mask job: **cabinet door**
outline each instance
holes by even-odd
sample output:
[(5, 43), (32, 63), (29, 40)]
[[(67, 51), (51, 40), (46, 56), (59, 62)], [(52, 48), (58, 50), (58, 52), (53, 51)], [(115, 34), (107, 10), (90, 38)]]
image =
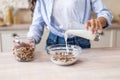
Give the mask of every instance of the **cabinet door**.
[(116, 43), (117, 47), (120, 47), (120, 30), (117, 30), (117, 45)]
[[(26, 36), (26, 35), (28, 31), (26, 30), (20, 31), (22, 30), (18, 31), (3, 31), (1, 35), (2, 38), (1, 39), (2, 48), (1, 49), (2, 52), (11, 52), (12, 50), (12, 48), (14, 45), (13, 41), (14, 39), (13, 35), (16, 34), (20, 36)], [(41, 42), (37, 45), (36, 46), (35, 50), (38, 51), (46, 50), (45, 49), (46, 40), (49, 32), (45, 27), (44, 33), (42, 37)]]
[(27, 32), (26, 30), (24, 31), (25, 30), (21, 31), (6, 31), (2, 32), (1, 36), (2, 38), (1, 42), (2, 40), (2, 51), (5, 52), (11, 52), (12, 50), (12, 48), (14, 45), (13, 41), (14, 39), (13, 35), (16, 34), (20, 35), (21, 36), (26, 36)]
[(0, 53), (2, 50), (2, 42), (1, 33), (0, 36)]
[(102, 35), (100, 41), (91, 41), (91, 47), (93, 48), (106, 47), (110, 47), (110, 44), (111, 40), (110, 42), (111, 38), (111, 31), (110, 30), (106, 30), (105, 32), (104, 30), (104, 35)]
[(49, 32), (47, 28), (44, 28), (44, 32), (41, 40), (39, 44), (37, 45), (36, 46), (36, 51), (42, 51), (40, 50), (44, 51), (46, 46), (46, 40), (48, 36)]

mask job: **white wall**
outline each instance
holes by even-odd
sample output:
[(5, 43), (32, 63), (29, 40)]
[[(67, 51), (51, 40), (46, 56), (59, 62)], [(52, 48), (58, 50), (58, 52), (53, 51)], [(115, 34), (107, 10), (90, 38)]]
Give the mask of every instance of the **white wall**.
[[(19, 16), (21, 19), (22, 24), (23, 22), (27, 23), (25, 22), (30, 22), (31, 20), (31, 15), (30, 11), (26, 10), (30, 7), (29, 6), (28, 0), (0, 0), (0, 14), (1, 12), (3, 17), (4, 16), (3, 18), (5, 19), (6, 12), (6, 8), (9, 7), (13, 7), (14, 11), (13, 9), (13, 15), (16, 11), (16, 10), (20, 9), (19, 12), (18, 12), (14, 15), (18, 14), (16, 15)], [(1, 13), (0, 15), (1, 17)]]
[[(11, 6), (14, 7), (15, 9), (18, 9), (18, 8), (28, 8), (29, 7), (28, 0), (0, 0), (0, 11), (3, 11), (3, 13), (5, 13), (5, 9), (7, 6)], [(110, 9), (114, 17), (118, 17), (118, 15), (120, 15), (120, 0), (102, 0), (105, 5), (108, 9)], [(23, 15), (22, 13), (29, 14), (29, 15), (26, 15), (26, 16), (21, 16), (22, 18), (24, 18), (24, 20), (22, 21), (29, 22), (30, 20), (29, 19), (32, 19), (30, 18), (30, 12), (27, 11), (25, 12), (25, 11), (23, 11), (21, 12), (21, 15)], [(26, 19), (27, 16), (29, 19)], [(25, 18), (24, 17), (25, 17)], [(26, 19), (26, 20), (25, 19)], [(27, 20), (28, 20), (28, 21)]]
[(0, 0), (0, 10), (4, 10), (7, 6), (11, 6), (15, 8), (28, 8), (29, 4), (28, 6), (28, 0)]
[(107, 8), (111, 10), (111, 12), (115, 15), (120, 15), (120, 0), (103, 0), (103, 2)]

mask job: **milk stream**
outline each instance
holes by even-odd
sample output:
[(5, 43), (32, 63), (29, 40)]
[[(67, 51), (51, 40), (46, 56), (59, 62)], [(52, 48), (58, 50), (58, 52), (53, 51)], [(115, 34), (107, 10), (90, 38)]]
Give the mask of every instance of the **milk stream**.
[[(66, 44), (66, 49), (68, 53), (69, 51), (67, 41), (68, 35), (71, 34), (75, 36), (78, 36), (86, 39), (93, 40), (94, 41), (96, 37), (96, 34), (93, 34), (91, 30), (86, 30), (84, 24), (82, 24), (75, 22), (73, 22), (69, 24), (69, 30), (68, 28), (64, 30), (66, 30), (66, 31), (64, 35), (65, 40)], [(63, 28), (65, 28), (64, 26)]]
[(67, 41), (67, 36), (69, 35), (65, 34), (64, 33), (65, 44), (66, 42), (66, 47), (67, 55), (69, 51)]
[(94, 34), (89, 30), (67, 30), (64, 35), (65, 40), (66, 44), (66, 50), (68, 54), (69, 51), (67, 41), (68, 35), (71, 34), (77, 36), (81, 36), (79, 37), (85, 38), (90, 40), (94, 40), (96, 36), (96, 34)]

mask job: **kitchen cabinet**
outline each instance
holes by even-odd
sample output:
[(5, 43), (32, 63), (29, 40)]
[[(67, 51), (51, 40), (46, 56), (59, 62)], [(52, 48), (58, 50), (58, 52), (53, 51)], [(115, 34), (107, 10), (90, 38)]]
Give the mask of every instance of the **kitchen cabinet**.
[(117, 42), (116, 46), (119, 47), (120, 47), (120, 30), (117, 30)]
[(48, 36), (49, 32), (49, 31), (45, 26), (43, 35), (40, 42), (40, 43), (36, 45), (36, 51), (45, 50), (46, 44), (46, 40)]
[(102, 35), (99, 41), (91, 41), (91, 47), (93, 48), (95, 48), (98, 47), (96, 48), (101, 47), (110, 47), (110, 38), (111, 34), (110, 36), (110, 31), (106, 31), (108, 30), (104, 31), (104, 35)]
[[(11, 51), (12, 47), (13, 46), (14, 46), (13, 42), (12, 42), (14, 38), (13, 39), (13, 34), (17, 34), (21, 36), (25, 36), (27, 34), (29, 26), (29, 24), (22, 24), (20, 25), (14, 25), (7, 27), (0, 27), (0, 52), (6, 52)], [(101, 37), (100, 41), (96, 42), (97, 41), (91, 41), (91, 47), (93, 48), (108, 47), (120, 47), (120, 36), (119, 38), (120, 32), (120, 25), (112, 24), (110, 28), (109, 28), (104, 31), (104, 35)], [(41, 41), (37, 46), (36, 44), (36, 51), (45, 50), (46, 40), (49, 33), (50, 32), (46, 29), (48, 28), (45, 28)]]
[(120, 47), (120, 36), (119, 38), (120, 32), (120, 25), (116, 24), (112, 24), (111, 27), (108, 28), (104, 30), (104, 35), (102, 35), (100, 41), (96, 42), (97, 41), (91, 41), (91, 46), (92, 48), (96, 48), (97, 46), (97, 48), (102, 47)]
[[(20, 36), (26, 36), (29, 28), (29, 24), (18, 24), (20, 25), (15, 25), (4, 27), (0, 27), (0, 52), (8, 52), (12, 51), (12, 47), (14, 46), (13, 39), (14, 41), (14, 37), (12, 37), (16, 34)], [(36, 45), (36, 49), (34, 50), (38, 51), (46, 49), (45, 48), (46, 39), (48, 34), (49, 33), (47, 29), (45, 28), (43, 36), (40, 43)]]
[(0, 52), (5, 52), (12, 51), (12, 47), (14, 46), (13, 42), (14, 38), (13, 36), (16, 34), (20, 36), (26, 36), (26, 33), (27, 35), (29, 25), (27, 24), (22, 24), (20, 25), (13, 25), (4, 27), (0, 27)]
[(0, 35), (0, 53), (2, 49), (2, 45), (1, 44), (2, 44), (1, 39), (1, 33)]
[(8, 52), (12, 51), (12, 47), (14, 46), (13, 42), (14, 38), (13, 35), (16, 34), (20, 36), (26, 36), (27, 30), (21, 30), (23, 31), (19, 30), (17, 31), (6, 31), (2, 32), (1, 36), (2, 46), (2, 50), (3, 52), (7, 52), (10, 51)]

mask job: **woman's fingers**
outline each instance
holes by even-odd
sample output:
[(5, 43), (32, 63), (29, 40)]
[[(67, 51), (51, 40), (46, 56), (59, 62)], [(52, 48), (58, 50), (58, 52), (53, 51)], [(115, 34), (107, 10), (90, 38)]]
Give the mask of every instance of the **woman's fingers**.
[(99, 27), (100, 32), (103, 32), (103, 27), (99, 19), (97, 19), (97, 20)]
[(85, 26), (87, 30), (91, 30), (93, 34), (95, 31), (95, 25), (96, 27), (95, 19), (92, 19), (88, 21), (85, 23)]
[(95, 29), (96, 25), (95, 21), (97, 20), (94, 19), (89, 20), (91, 21), (91, 28), (93, 35), (95, 33)]
[(88, 30), (91, 25), (90, 21), (87, 21), (85, 24), (85, 28)]
[(95, 33), (97, 33), (99, 28), (99, 25), (97, 20), (95, 20), (96, 25), (95, 28)]
[(91, 30), (93, 34), (97, 33), (99, 29), (102, 33), (103, 29), (102, 25), (99, 19), (92, 19), (88, 21), (85, 23), (85, 26), (87, 30), (90, 29)]

